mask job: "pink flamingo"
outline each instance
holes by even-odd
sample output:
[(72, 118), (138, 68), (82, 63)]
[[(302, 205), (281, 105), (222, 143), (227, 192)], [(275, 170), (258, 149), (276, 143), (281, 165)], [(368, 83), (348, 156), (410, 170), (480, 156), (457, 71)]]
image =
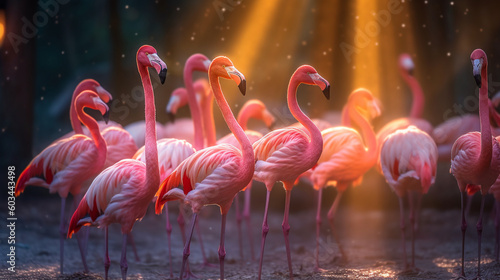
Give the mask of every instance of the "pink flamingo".
[(462, 196), (462, 221), (461, 225), (462, 235), (462, 262), (461, 277), (465, 278), (464, 265), (464, 251), (465, 233), (467, 225), (464, 208), (467, 191), (472, 192), (480, 189), (483, 196), (480, 209), (480, 215), (476, 226), (478, 234), (478, 270), (477, 277), (480, 278), (481, 243), (482, 227), (482, 218), (484, 206), (484, 199), (490, 188), (495, 182), (500, 172), (500, 149), (498, 139), (492, 137), (490, 121), (488, 114), (488, 96), (487, 57), (483, 50), (477, 49), (472, 52), (470, 57), (473, 67), (473, 73), (476, 83), (479, 88), (479, 114), (481, 125), (481, 132), (470, 132), (458, 138), (452, 147), (450, 172), (455, 176)]
[[(381, 149), (380, 159), (383, 173), (389, 185), (399, 198), (400, 212), (401, 217), (400, 221), (400, 225), (402, 236), (402, 244), (404, 264), (405, 269), (411, 268), (415, 268), (414, 255), (415, 248), (414, 244), (415, 240), (415, 233), (417, 226), (416, 210), (418, 211), (422, 194), (426, 194), (435, 180), (437, 164), (438, 152), (437, 147), (434, 141), (428, 134), (413, 126), (409, 126), (408, 128), (399, 130), (386, 137)], [(404, 198), (407, 194), (410, 208), (410, 224), (412, 236), (412, 255), (411, 266), (408, 266), (406, 255), (405, 235)]]
[[(337, 190), (337, 195), (328, 213), (328, 218), (334, 238), (336, 239), (344, 259), (345, 255), (335, 233), (334, 218), (342, 195), (349, 185), (355, 186), (360, 184), (362, 180), (362, 176), (376, 163), (377, 158), (376, 141), (375, 134), (369, 120), (364, 116), (369, 114), (374, 117), (380, 115), (380, 110), (372, 94), (366, 89), (361, 88), (354, 91), (350, 96), (345, 110), (356, 124), (361, 128), (363, 137), (354, 129), (343, 126), (329, 128), (321, 132), (323, 140), (323, 151), (318, 161), (317, 165), (311, 172), (310, 177), (313, 183), (314, 188), (318, 190), (318, 204), (316, 220), (316, 262), (315, 269), (320, 271), (319, 264), (319, 234), (321, 222), (321, 215), (320, 215), (322, 191), (324, 187), (331, 185), (335, 186)], [(367, 113), (360, 113), (363, 111)]]
[[(259, 132), (247, 129), (247, 123), (252, 118), (262, 120), (269, 129), (275, 124), (275, 117), (268, 111), (266, 106), (262, 101), (255, 99), (246, 101), (239, 112), (237, 118), (238, 123), (242, 128), (252, 144), (264, 136)], [(246, 222), (249, 242), (252, 260), (255, 259), (254, 252), (253, 240), (251, 232), (250, 211), (251, 189), (252, 182), (250, 182), (244, 190), (245, 196), (243, 213), (240, 213), (238, 195), (235, 199), (236, 216), (237, 220), (238, 234), (240, 252), (240, 256), (243, 260), (243, 250), (241, 225), (242, 217), (244, 218)], [(231, 133), (217, 140), (217, 144), (225, 143), (230, 144), (236, 147), (238, 146), (237, 138)], [(204, 110), (203, 112), (205, 116), (204, 119), (212, 119), (213, 124), (213, 114)], [(207, 128), (207, 130), (212, 130), (215, 135), (215, 126), (211, 129)]]
[(290, 228), (288, 221), (288, 217), (290, 200), (290, 194), (294, 183), (300, 175), (315, 165), (320, 156), (322, 151), (323, 141), (321, 133), (311, 120), (302, 112), (298, 105), (296, 95), (298, 87), (301, 83), (319, 86), (326, 98), (329, 99), (329, 92), (330, 86), (328, 82), (318, 74), (314, 68), (308, 65), (303, 65), (298, 68), (291, 77), (288, 88), (287, 99), (288, 106), (292, 114), (308, 131), (297, 128), (290, 127), (275, 130), (270, 132), (253, 144), (256, 162), (255, 167), (254, 179), (265, 183), (267, 189), (265, 210), (262, 228), (262, 240), (259, 267), (259, 280), (261, 275), (265, 242), (266, 237), (269, 230), (267, 219), (269, 200), (271, 190), (276, 181), (281, 181), (286, 191), (286, 196), (284, 216), (282, 227), (284, 234), (290, 278), (293, 278), (292, 266), (288, 236)]
[[(217, 204), (220, 208), (222, 217), (220, 246), (218, 251), (220, 263), (220, 278), (224, 280), (224, 261), (225, 255), (224, 240), (226, 216), (232, 202), (237, 193), (243, 189), (251, 181), (254, 170), (254, 158), (251, 144), (241, 128), (236, 121), (228, 104), (224, 97), (220, 87), (219, 78), (233, 79), (237, 84), (241, 92), (245, 95), (245, 80), (243, 75), (236, 69), (228, 58), (220, 56), (213, 60), (209, 68), (209, 80), (217, 103), (229, 128), (235, 135), (240, 145), (240, 149), (231, 145), (223, 144), (209, 147), (198, 151), (181, 163), (161, 185), (157, 194), (156, 213), (160, 213), (165, 202), (172, 200), (180, 199), (192, 207), (193, 214), (190, 234), (184, 248), (183, 259), (180, 275), (180, 279), (182, 279), (184, 268), (190, 252), (190, 242), (196, 220), (197, 214), (204, 205)], [(183, 185), (183, 191), (175, 187), (179, 185)]]
[[(103, 116), (107, 116), (109, 108), (99, 97), (95, 92), (87, 90), (79, 94), (75, 101), (78, 117), (89, 129), (91, 133), (91, 137), (79, 134), (55, 142), (46, 148), (32, 160), (19, 177), (16, 186), (15, 195), (18, 196), (22, 193), (30, 180), (35, 177), (43, 177), (43, 183), (36, 185), (48, 188), (50, 193), (58, 193), (61, 198), (60, 233), (60, 272), (63, 273), (64, 248), (65, 222), (65, 216), (64, 214), (66, 199), (70, 192), (74, 197), (80, 193), (82, 184), (100, 171), (104, 165), (106, 157), (106, 143), (99, 131), (98, 125), (96, 121), (83, 111), (84, 107), (99, 110)], [(81, 247), (82, 260), (86, 267), (84, 254)]]
[(411, 125), (413, 125), (430, 135), (432, 134), (433, 128), (429, 122), (421, 118), (424, 105), (424, 97), (422, 89), (417, 79), (412, 74), (414, 68), (414, 64), (411, 58), (408, 54), (402, 54), (399, 58), (399, 66), (401, 75), (411, 89), (413, 97), (413, 102), (409, 118), (401, 118), (391, 121), (381, 128), (377, 134), (378, 152), (380, 152), (381, 146), (385, 138), (386, 137), (399, 129), (404, 129)]
[[(140, 220), (145, 215), (147, 207), (153, 198), (160, 181), (158, 163), (158, 156), (156, 144), (155, 115), (154, 95), (147, 67), (152, 67), (158, 72), (161, 82), (165, 81), (167, 69), (165, 63), (157, 56), (155, 48), (144, 44), (137, 52), (137, 64), (144, 89), (145, 97), (146, 143), (145, 151), (146, 155), (146, 164), (138, 160), (124, 159), (106, 169), (95, 178), (71, 219), (68, 231), (69, 238), (83, 226), (94, 224), (105, 228), (105, 256), (104, 260), (105, 272), (105, 278), (107, 279), (110, 262), (108, 251), (108, 226), (112, 223), (120, 223), (123, 236), (121, 266), (122, 278), (126, 280), (127, 266), (126, 254), (127, 236), (131, 231), (136, 220)], [(85, 218), (88, 213), (90, 217)]]
[[(141, 147), (145, 145), (145, 130), (146, 126), (145, 121), (136, 121), (125, 126), (124, 128), (131, 136), (134, 140), (135, 143), (137, 147)], [(159, 122), (156, 122), (156, 138), (159, 139), (164, 138), (165, 134), (164, 130), (164, 126)]]

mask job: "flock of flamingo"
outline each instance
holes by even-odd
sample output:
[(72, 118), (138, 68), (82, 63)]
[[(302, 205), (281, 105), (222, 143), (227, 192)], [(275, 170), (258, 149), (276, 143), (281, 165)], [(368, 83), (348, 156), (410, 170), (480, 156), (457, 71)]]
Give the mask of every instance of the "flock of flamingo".
[[(417, 80), (410, 74), (414, 66), (410, 55), (401, 55), (399, 65), (403, 77), (412, 90), (414, 101), (410, 116), (394, 120), (375, 133), (370, 121), (380, 115), (379, 101), (366, 89), (356, 89), (350, 95), (342, 113), (342, 125), (334, 126), (320, 119), (311, 120), (299, 107), (296, 95), (300, 84), (318, 86), (326, 98), (330, 99), (330, 84), (310, 65), (299, 66), (290, 78), (287, 94), (288, 107), (298, 123), (287, 127), (271, 130), (274, 119), (263, 103), (257, 100), (249, 100), (235, 118), (218, 82), (220, 78), (233, 80), (244, 96), (247, 82), (228, 57), (219, 56), (210, 61), (205, 55), (195, 54), (187, 59), (183, 73), (185, 86), (174, 91), (166, 109), (172, 118), (180, 107), (189, 105), (192, 119), (178, 119), (164, 126), (156, 121), (154, 95), (148, 68), (153, 68), (159, 75), (162, 85), (166, 80), (167, 67), (153, 47), (145, 45), (139, 48), (136, 59), (145, 94), (145, 121), (134, 123), (126, 127), (108, 121), (109, 107), (105, 104), (113, 97), (93, 79), (83, 80), (75, 89), (70, 108), (70, 118), (74, 131), (55, 141), (34, 158), (18, 178), (15, 193), (17, 197), (30, 185), (48, 188), (51, 193), (58, 193), (61, 198), (60, 229), (60, 271), (63, 272), (64, 239), (77, 235), (84, 269), (88, 270), (85, 258), (88, 235), (82, 227), (97, 226), (105, 230), (105, 247), (104, 266), (106, 280), (110, 266), (108, 250), (108, 226), (113, 223), (120, 223), (123, 239), (120, 265), (123, 280), (127, 274), (126, 244), (134, 241), (131, 232), (135, 222), (143, 218), (150, 203), (155, 203), (156, 214), (166, 211), (166, 228), (168, 240), (169, 274), (173, 277), (171, 246), (172, 226), (169, 219), (167, 202), (180, 200), (178, 221), (185, 244), (179, 278), (192, 276), (189, 266), (190, 244), (200, 210), (206, 205), (219, 205), (221, 214), (221, 227), (219, 251), (220, 279), (224, 279), (225, 239), (226, 215), (235, 200), (241, 254), (241, 222), (244, 218), (250, 233), (250, 190), (253, 180), (263, 182), (267, 189), (263, 222), (258, 278), (261, 278), (266, 238), (269, 228), (267, 220), (271, 191), (276, 181), (281, 181), (286, 192), (285, 210), (282, 224), (290, 279), (293, 275), (289, 236), (289, 212), (291, 191), (300, 178), (306, 179), (318, 192), (318, 204), (316, 216), (316, 233), (315, 270), (320, 271), (318, 242), (321, 224), (321, 199), (323, 187), (336, 187), (337, 195), (327, 215), (333, 236), (337, 241), (341, 253), (345, 258), (345, 252), (336, 237), (334, 220), (342, 194), (350, 186), (359, 186), (365, 173), (374, 167), (382, 174), (399, 199), (400, 206), (403, 261), (404, 269), (415, 270), (415, 235), (421, 198), (435, 181), (437, 160), (452, 162), (450, 171), (456, 178), (462, 198), (462, 265), (460, 277), (464, 277), (464, 251), (467, 198), (479, 190), (483, 196), (477, 228), (478, 236), (477, 276), (480, 278), (482, 221), (485, 195), (492, 192), (496, 199), (496, 209), (500, 211), (500, 147), (490, 120), (499, 121), (493, 101), (488, 98), (487, 56), (480, 48), (473, 51), (470, 58), (473, 66), (473, 75), (479, 89), (479, 116), (472, 115), (455, 117), (435, 128), (421, 117), (423, 109), (423, 93)], [(213, 98), (217, 104), (231, 133), (217, 141), (213, 116)], [(411, 240), (411, 262), (406, 259), (404, 201), (407, 197), (409, 203)], [(266, 135), (246, 129), (249, 118), (261, 119), (270, 129)], [(67, 228), (65, 204), (69, 192), (74, 196), (74, 211)], [(193, 215), (186, 236), (184, 217), (185, 205), (191, 206)], [(98, 122), (85, 112), (84, 108), (98, 110), (107, 122)], [(240, 191), (245, 191), (245, 206), (242, 214), (235, 198)], [(208, 72), (208, 81), (204, 78), (193, 81), (193, 71)], [(495, 256), (499, 258), (499, 235), (497, 231)], [(500, 219), (497, 213), (497, 226)]]

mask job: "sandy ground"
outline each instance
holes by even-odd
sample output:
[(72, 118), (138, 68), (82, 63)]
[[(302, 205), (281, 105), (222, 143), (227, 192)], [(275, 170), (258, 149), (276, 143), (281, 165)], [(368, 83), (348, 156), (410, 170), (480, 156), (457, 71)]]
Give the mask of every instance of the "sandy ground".
[[(301, 211), (294, 208), (290, 220), (291, 229), (290, 234), (294, 279), (455, 279), (460, 271), (460, 209), (442, 210), (423, 208), (416, 247), (416, 265), (421, 271), (413, 273), (402, 273), (401, 247), (398, 210), (363, 210), (341, 204), (336, 222), (341, 241), (348, 255), (348, 261), (342, 260), (336, 243), (332, 241), (328, 223), (324, 221), (321, 234), (320, 265), (326, 270), (322, 273), (314, 273), (315, 219), (314, 206)], [(101, 279), (104, 275), (103, 259), (104, 245), (104, 230), (91, 228), (87, 258), (90, 274), (83, 273), (77, 242), (74, 238), (65, 242), (65, 254), (64, 275), (59, 275), (59, 237), (58, 233), (59, 213), (59, 198), (46, 195), (39, 199), (32, 197), (18, 197), (16, 213), (18, 220), (16, 226), (16, 273), (9, 272), (3, 260), (0, 279)], [(130, 245), (128, 249), (128, 279), (175, 279), (178, 275), (182, 259), (183, 246), (178, 225), (175, 221), (178, 207), (172, 202), (170, 216), (173, 222), (172, 245), (173, 268), (175, 277), (170, 277), (168, 271), (168, 259), (164, 215), (158, 217), (151, 212), (140, 222), (136, 224), (133, 231), (140, 261), (135, 261)], [(216, 266), (203, 268), (199, 241), (195, 235), (192, 243), (190, 261), (193, 272), (202, 279), (218, 279), (219, 273), (217, 252), (220, 233), (220, 217), (217, 206), (208, 206), (202, 212), (199, 220), (208, 259)], [(230, 279), (257, 279), (258, 257), (252, 261), (248, 231), (244, 226), (243, 260), (240, 256), (234, 210), (228, 216), (226, 235), (226, 247), (225, 278)], [(275, 207), (270, 210), (269, 220), (270, 230), (266, 243), (263, 272), (263, 279), (288, 279), (288, 271), (283, 236), (281, 228), (282, 208)], [(500, 279), (500, 265), (494, 261), (494, 224), (489, 214), (485, 223), (482, 266), (483, 279)], [(475, 228), (476, 214), (472, 213), (466, 239), (466, 273), (469, 280), (476, 275), (477, 250), (477, 234)], [(120, 279), (121, 234), (118, 226), (110, 227), (110, 279)], [(261, 231), (262, 209), (254, 207), (252, 218), (252, 236), (255, 254), (259, 254)], [(2, 230), (1, 251), (4, 258), (8, 249), (6, 231)], [(409, 240), (407, 245), (408, 255), (411, 251)], [(6, 211), (2, 211), (2, 219), (6, 219)], [(325, 218), (327, 208), (322, 212)]]

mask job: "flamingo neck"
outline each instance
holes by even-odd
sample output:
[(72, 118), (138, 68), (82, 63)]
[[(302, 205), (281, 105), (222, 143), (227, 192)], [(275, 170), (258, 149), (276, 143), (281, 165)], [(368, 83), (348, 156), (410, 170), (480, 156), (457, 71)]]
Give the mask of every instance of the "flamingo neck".
[(253, 175), (254, 161), (254, 154), (252, 146), (248, 138), (241, 127), (236, 120), (221, 90), (218, 76), (214, 74), (210, 74), (209, 78), (213, 93), (216, 101), (226, 123), (238, 142), (239, 142), (243, 160), (246, 167)]
[(347, 127), (352, 127), (350, 117), (349, 106), (344, 106), (341, 113), (341, 125)]
[(423, 110), (425, 101), (425, 97), (424, 96), (423, 91), (418, 81), (415, 77), (410, 75), (404, 70), (402, 70), (402, 76), (405, 81), (410, 88), (412, 92), (413, 99), (412, 104), (410, 115), (411, 118), (422, 118)]
[(321, 154), (323, 145), (323, 139), (320, 131), (307, 115), (303, 113), (298, 104), (296, 96), (298, 87), (301, 82), (293, 75), (289, 84), (287, 95), (287, 100), (289, 109), (292, 114), (297, 121), (305, 127), (308, 133), (311, 138), (308, 149), (312, 158), (318, 159)]
[(84, 90), (81, 83), (75, 89), (72, 96), (70, 107), (70, 119), (71, 125), (76, 135), (77, 134), (83, 134), (83, 129), (78, 117), (78, 115), (75, 102), (76, 97), (78, 96), (80, 92)]
[(250, 118), (257, 118), (258, 116), (259, 110), (258, 105), (254, 104), (249, 104), (246, 106), (242, 107), (238, 114), (237, 119), (237, 121), (244, 131), (248, 129), (247, 125)]
[(374, 165), (377, 159), (377, 145), (376, 136), (372, 126), (369, 121), (364, 118), (360, 112), (354, 108), (348, 108), (347, 110), (351, 119), (361, 128), (362, 133), (365, 144), (366, 145), (364, 161), (370, 165)]
[(213, 103), (214, 95), (210, 89), (206, 89), (206, 91), (202, 95), (202, 106), (203, 121), (203, 125), (206, 143), (207, 146), (214, 146), (216, 143), (216, 131), (214, 118), (213, 107)]
[[(96, 162), (93, 165), (96, 171), (100, 171), (103, 167), (105, 163), (107, 151), (107, 147), (106, 142), (100, 132), (98, 124), (96, 120), (91, 117), (84, 111), (84, 107), (82, 106), (74, 110), (77, 114), (77, 121), (80, 122), (80, 121), (88, 128), (95, 145), (96, 145), (98, 153)], [(77, 134), (82, 134), (81, 132)], [(80, 128), (81, 130), (81, 125)]]
[(202, 120), (201, 118), (200, 107), (196, 99), (196, 95), (193, 84), (192, 77), (193, 69), (192, 64), (188, 62), (185, 66), (183, 74), (185, 86), (188, 96), (188, 102), (194, 127), (194, 147), (197, 151), (204, 148)]
[(148, 193), (154, 194), (157, 190), (160, 183), (159, 169), (158, 164), (158, 156), (156, 140), (156, 124), (154, 96), (153, 90), (147, 67), (138, 64), (138, 69), (144, 90), (145, 102), (145, 151), (146, 173), (146, 183), (145, 187)]
[(488, 97), (488, 102), (489, 114), (491, 118), (489, 119), (493, 119), (495, 125), (498, 127), (500, 126), (500, 116), (497, 112), (495, 107), (494, 106), (494, 105)]
[(487, 64), (486, 60), (485, 58), (484, 62), (481, 72), (481, 87), (479, 90), (479, 112), (481, 132), (481, 150), (479, 158), (479, 166), (480, 170), (488, 170), (491, 162), (492, 154), (492, 136), (490, 123), (488, 101), (489, 101), (488, 94)]

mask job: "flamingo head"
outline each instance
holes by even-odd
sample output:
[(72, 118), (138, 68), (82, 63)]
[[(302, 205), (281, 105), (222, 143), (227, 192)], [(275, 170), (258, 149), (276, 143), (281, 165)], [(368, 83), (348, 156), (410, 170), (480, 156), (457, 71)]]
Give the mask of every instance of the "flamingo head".
[(234, 80), (238, 86), (239, 90), (244, 96), (246, 92), (246, 80), (243, 74), (236, 69), (230, 59), (224, 56), (219, 56), (214, 59), (210, 65), (209, 73), (212, 73), (218, 77)]
[(312, 66), (308, 65), (302, 65), (296, 70), (292, 77), (296, 77), (297, 78), (303, 83), (310, 85), (318, 85), (327, 99), (330, 99), (330, 86), (329, 82), (317, 73), (317, 72)]
[(348, 102), (349, 106), (353, 108), (359, 112), (366, 118), (371, 120), (381, 115), (380, 102), (377, 98), (376, 99), (373, 95), (368, 89), (362, 88), (358, 88), (352, 92), (349, 98)]
[(137, 53), (137, 61), (140, 65), (153, 68), (158, 72), (162, 85), (165, 81), (167, 72), (167, 65), (161, 60), (157, 54), (156, 50), (152, 46), (146, 45), (142, 45), (144, 46), (140, 47)]
[(473, 66), (473, 75), (476, 83), (479, 88), (481, 88), (482, 82), (481, 84), (482, 75), (481, 77), (481, 72), (483, 67), (486, 67), (487, 57), (485, 53), (482, 49), (475, 49), (471, 54), (470, 58)]
[(76, 91), (81, 92), (85, 90), (91, 90), (96, 92), (102, 100), (106, 103), (110, 102), (112, 99), (112, 95), (99, 84), (96, 80), (92, 79), (85, 79), (78, 84), (75, 90)]
[(106, 123), (108, 123), (109, 119), (109, 108), (106, 104), (99, 96), (96, 92), (90, 90), (86, 90), (81, 93), (78, 96), (75, 101), (76, 107), (78, 108), (82, 108), (84, 107), (100, 111)]
[(197, 53), (192, 55), (186, 60), (185, 66), (185, 70), (184, 71), (190, 72), (195, 71), (208, 72), (209, 67), (211, 62), (206, 56), (202, 54)]
[(410, 55), (406, 53), (404, 53), (399, 56), (399, 66), (402, 70), (406, 71), (409, 75), (413, 75), (414, 67), (414, 63)]
[[(244, 106), (244, 107), (248, 107), (244, 110), (250, 110), (252, 113), (252, 117), (263, 121), (268, 128), (270, 129), (274, 126), (275, 122), (276, 121), (274, 116), (268, 111), (266, 106), (264, 103), (257, 99), (254, 99), (247, 101)], [(243, 108), (239, 111), (241, 112), (245, 109)]]
[(166, 107), (166, 110), (167, 114), (174, 116), (177, 114), (177, 110), (182, 107), (186, 105), (187, 105), (188, 101), (187, 96), (187, 91), (184, 87), (180, 87), (175, 89), (172, 93), (168, 103)]

